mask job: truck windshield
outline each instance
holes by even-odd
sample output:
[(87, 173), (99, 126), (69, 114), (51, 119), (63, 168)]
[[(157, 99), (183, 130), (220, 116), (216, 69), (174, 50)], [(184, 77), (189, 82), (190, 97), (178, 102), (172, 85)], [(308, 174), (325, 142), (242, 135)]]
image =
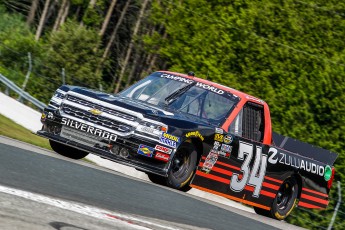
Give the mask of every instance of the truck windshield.
[[(206, 122), (218, 125), (224, 121), (239, 100), (237, 96), (214, 87), (186, 78), (162, 72), (155, 72), (144, 79), (131, 86), (119, 94), (120, 96), (129, 98), (133, 100), (137, 100), (151, 105), (176, 111), (205, 120)], [(166, 100), (173, 98), (173, 100)]]

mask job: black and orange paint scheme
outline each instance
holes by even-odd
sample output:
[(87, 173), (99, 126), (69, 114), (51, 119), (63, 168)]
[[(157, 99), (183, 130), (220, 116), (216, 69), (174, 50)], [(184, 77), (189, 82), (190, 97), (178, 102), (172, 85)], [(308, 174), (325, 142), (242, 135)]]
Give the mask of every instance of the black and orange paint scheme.
[[(44, 111), (41, 119), (43, 126), (38, 135), (48, 138), (56, 151), (66, 156), (65, 146), (74, 151), (79, 150), (79, 155), (67, 156), (78, 160), (90, 152), (110, 160), (133, 167), (148, 174), (151, 180), (162, 184), (162, 178), (167, 180), (171, 187), (178, 188), (189, 186), (253, 206), (257, 213), (279, 219), (284, 219), (296, 204), (306, 208), (325, 208), (328, 204), (328, 198), (335, 172), (334, 165), (337, 154), (272, 132), (270, 112), (267, 103), (260, 99), (236, 90), (195, 76), (166, 71), (159, 71), (150, 75), (150, 84), (155, 84), (155, 80), (166, 79), (190, 84), (180, 96), (194, 86), (209, 93), (226, 96), (233, 104), (226, 115), (221, 117), (222, 121), (217, 125), (202, 119), (202, 115), (195, 117), (170, 108), (168, 103), (160, 107), (120, 95), (111, 95), (76, 86), (61, 86), (54, 95), (49, 105)], [(160, 126), (162, 134), (153, 138), (150, 127), (139, 130), (135, 123), (145, 120)], [(186, 173), (179, 182), (171, 183), (169, 174), (177, 165)], [(126, 129), (127, 135), (122, 135), (120, 131), (114, 132), (109, 128), (95, 128), (110, 122), (114, 122), (114, 128), (121, 121), (128, 119), (126, 123), (121, 124), (118, 129)], [(242, 118), (240, 123), (238, 119), (249, 104), (254, 109)], [(252, 120), (245, 126), (246, 116), (254, 116), (260, 115), (260, 119)], [(98, 144), (90, 144), (94, 138), (97, 134)], [(235, 132), (239, 126), (247, 133)], [(248, 127), (257, 124), (255, 133)], [(177, 157), (182, 148), (188, 152)], [(146, 150), (149, 157), (137, 153)], [(118, 149), (127, 150), (122, 153), (118, 154)], [(139, 85), (133, 85), (133, 90), (138, 89)], [(64, 129), (69, 135), (61, 135)], [(187, 164), (182, 167), (181, 161)], [(233, 129), (234, 124), (238, 126)]]

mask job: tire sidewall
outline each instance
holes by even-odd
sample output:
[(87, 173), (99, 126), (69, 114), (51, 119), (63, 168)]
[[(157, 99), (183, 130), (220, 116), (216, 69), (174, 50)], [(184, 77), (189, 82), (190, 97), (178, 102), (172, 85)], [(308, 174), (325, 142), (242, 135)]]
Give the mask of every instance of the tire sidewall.
[(278, 192), (276, 195), (275, 199), (273, 200), (271, 212), (273, 218), (274, 217), (276, 219), (281, 220), (285, 219), (291, 212), (295, 206), (296, 202), (297, 202), (298, 190), (298, 185), (296, 180), (292, 177), (291, 177), (286, 180), (283, 183), (279, 189), (283, 186), (285, 186), (285, 185), (288, 181), (292, 187), (293, 191), (285, 208), (283, 209), (279, 209), (278, 204)]
[[(176, 178), (173, 173), (172, 167), (173, 163), (170, 164), (170, 168), (168, 174), (167, 182), (168, 186), (169, 186), (176, 189), (180, 189), (188, 185), (194, 173), (196, 168), (197, 156), (197, 152), (192, 144), (188, 143), (183, 143), (176, 153), (178, 152), (179, 151), (188, 151), (189, 153), (189, 160), (190, 160), (188, 168), (184, 174), (181, 178)], [(176, 155), (176, 154), (172, 160), (173, 161)]]

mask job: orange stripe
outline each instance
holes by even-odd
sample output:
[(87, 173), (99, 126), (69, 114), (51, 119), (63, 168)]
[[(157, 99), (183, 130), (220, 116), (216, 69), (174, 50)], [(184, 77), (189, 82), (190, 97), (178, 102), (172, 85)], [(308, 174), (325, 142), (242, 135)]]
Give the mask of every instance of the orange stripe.
[[(233, 172), (216, 167), (213, 167), (212, 170), (213, 171), (220, 173), (221, 173), (228, 176), (232, 176)], [(280, 187), (272, 184), (266, 183), (268, 182), (263, 182), (262, 186), (265, 187), (270, 188), (274, 190), (278, 190), (279, 188)], [(243, 175), (239, 175), (238, 178), (239, 179), (241, 179)], [(200, 164), (200, 167), (204, 166), (203, 165), (202, 161)], [(247, 189), (247, 190), (252, 191), (254, 190)], [(198, 175), (200, 175), (199, 173)]]
[(262, 191), (261, 189), (260, 194), (273, 198), (275, 198), (276, 194), (263, 190)]
[(220, 173), (221, 173), (228, 176), (232, 176), (233, 172), (226, 170), (216, 167), (213, 167), (212, 170), (213, 171)]
[(304, 194), (302, 192), (301, 197), (302, 198), (313, 201), (319, 203), (323, 204), (328, 205), (329, 201), (318, 198)]
[[(210, 174), (205, 173), (198, 170), (196, 171), (196, 175), (197, 175), (213, 180), (229, 185), (230, 185), (230, 180), (217, 176)], [(273, 198), (275, 197), (275, 194), (261, 189), (260, 194)], [(254, 187), (246, 185), (245, 188), (245, 190), (253, 192), (254, 191)], [(212, 170), (215, 168), (214, 166)]]
[(327, 194), (318, 192), (310, 189), (304, 188), (302, 188), (302, 190), (308, 192), (316, 194), (324, 197), (328, 197), (328, 195)]
[[(215, 163), (229, 168), (231, 168), (239, 171), (242, 170), (238, 167), (225, 163), (218, 161)], [(284, 181), (276, 179), (275, 179), (271, 177), (265, 176), (264, 178), (268, 180), (270, 180), (274, 182), (276, 182), (280, 184)], [(204, 160), (207, 158), (203, 156), (202, 159)]]
[(249, 205), (258, 207), (265, 210), (270, 210), (270, 207), (258, 204), (259, 203), (250, 202), (252, 201), (245, 200), (232, 196), (222, 193), (202, 187), (191, 184), (190, 186), (194, 188), (208, 192), (214, 194), (227, 198), (233, 200), (244, 203)]
[(283, 182), (283, 181), (275, 179), (271, 177), (265, 176), (265, 179), (270, 180), (274, 182), (276, 182), (280, 184)]
[(262, 186), (273, 189), (274, 190), (278, 190), (279, 188), (280, 187), (272, 184), (266, 183), (268, 182), (263, 182)]
[(215, 163), (229, 168), (230, 168), (240, 171), (240, 168), (232, 165), (228, 164), (218, 161)]
[[(262, 189), (261, 188), (260, 194), (273, 198), (275, 198), (276, 194), (266, 191)], [(249, 191), (254, 192), (254, 187), (246, 185), (245, 188), (245, 190)]]
[(321, 209), (325, 209), (324, 208), (314, 205), (310, 204), (300, 201), (298, 204), (298, 206), (309, 208)]
[[(212, 168), (211, 170), (216, 172), (221, 173), (228, 176), (232, 176), (233, 172), (231, 171), (226, 170), (218, 167), (212, 167)], [(202, 162), (200, 162), (199, 166), (202, 167), (203, 167), (204, 163)]]
[[(222, 162), (218, 161), (215, 163), (229, 168), (230, 168), (240, 171), (240, 168), (229, 164), (228, 164)], [(202, 156), (202, 159), (204, 160), (207, 158), (204, 156)]]
[(199, 175), (203, 177), (218, 181), (222, 183), (229, 184), (230, 184), (230, 180), (228, 179), (227, 179), (217, 176), (210, 174), (205, 173), (198, 170), (196, 171), (196, 175)]

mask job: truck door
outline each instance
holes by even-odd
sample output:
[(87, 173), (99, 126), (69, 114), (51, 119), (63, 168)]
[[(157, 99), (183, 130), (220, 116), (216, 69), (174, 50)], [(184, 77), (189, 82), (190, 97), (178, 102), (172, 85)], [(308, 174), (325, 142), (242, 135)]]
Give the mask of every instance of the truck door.
[(256, 206), (264, 204), (269, 204), (275, 194), (271, 193), (270, 189), (263, 187), (267, 167), (267, 155), (266, 146), (262, 144), (264, 138), (265, 126), (264, 108), (262, 105), (251, 102), (247, 102), (229, 127), (228, 132), (238, 136), (238, 141), (234, 142), (232, 156), (232, 160), (234, 160), (234, 165), (239, 165), (241, 171), (237, 172), (234, 172), (230, 180), (230, 189), (235, 192), (243, 192), (243, 199), (247, 200), (250, 202), (256, 203)]

